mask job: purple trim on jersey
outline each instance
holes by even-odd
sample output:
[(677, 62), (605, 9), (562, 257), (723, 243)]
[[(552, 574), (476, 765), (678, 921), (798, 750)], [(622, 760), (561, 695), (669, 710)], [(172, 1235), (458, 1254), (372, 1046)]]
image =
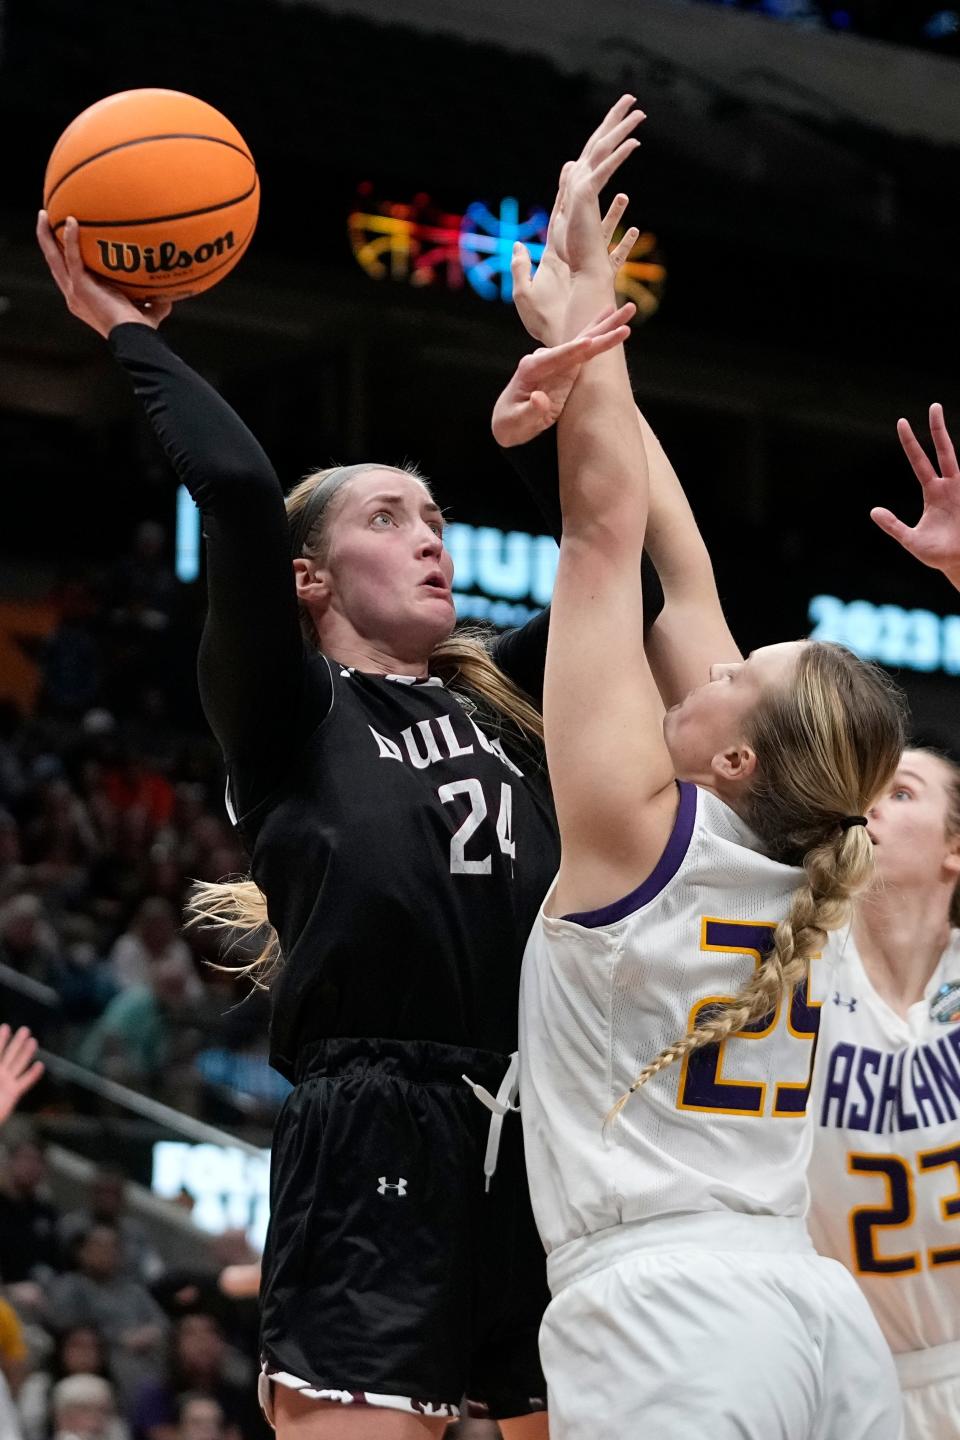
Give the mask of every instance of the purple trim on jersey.
[(640, 909), (656, 897), (676, 875), (686, 855), (694, 829), (697, 806), (697, 787), (692, 783), (678, 781), (679, 803), (673, 829), (658, 863), (648, 878), (637, 888), (621, 899), (599, 909), (565, 915), (562, 919), (589, 928), (596, 928), (617, 922)]

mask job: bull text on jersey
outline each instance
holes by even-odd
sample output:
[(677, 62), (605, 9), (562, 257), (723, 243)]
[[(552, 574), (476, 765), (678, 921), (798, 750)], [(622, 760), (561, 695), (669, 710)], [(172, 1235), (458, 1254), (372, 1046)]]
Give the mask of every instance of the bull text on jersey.
[[(368, 727), (377, 747), (380, 759), (408, 763), (418, 770), (423, 770), (433, 764), (474, 754), (476, 749), (473, 743), (464, 746), (458, 741), (449, 715), (439, 715), (402, 729), (397, 740), (383, 735), (372, 727)], [(523, 772), (506, 754), (500, 741), (489, 737), (467, 716), (467, 722), (476, 736), (476, 747), (497, 758), (514, 775), (522, 778)]]

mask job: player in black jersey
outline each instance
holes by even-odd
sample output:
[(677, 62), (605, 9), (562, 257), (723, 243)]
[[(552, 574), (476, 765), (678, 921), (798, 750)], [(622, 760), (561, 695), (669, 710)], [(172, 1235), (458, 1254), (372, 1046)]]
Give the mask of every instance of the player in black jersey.
[[(201, 908), (272, 925), (282, 957), (272, 982), (271, 1061), (295, 1086), (278, 1119), (273, 1150), (271, 1222), (263, 1266), (264, 1397), (282, 1440), (332, 1436), (397, 1440), (440, 1433), (465, 1392), (501, 1421), (507, 1438), (546, 1435), (545, 1397), (536, 1336), (547, 1297), (543, 1255), (527, 1199), (520, 1127), (503, 1121), (513, 1106), (519, 970), (526, 936), (558, 864), (558, 842), (536, 711), (542, 683), (547, 617), (483, 646), (454, 636), (450, 560), (443, 547), (441, 515), (423, 481), (406, 471), (377, 465), (340, 467), (296, 486), (287, 503), (268, 459), (237, 416), (155, 333), (171, 306), (161, 301), (143, 311), (82, 269), (75, 221), (67, 224), (63, 256), (41, 214), (37, 235), (70, 310), (105, 337), (130, 378), (173, 465), (202, 510), (206, 546), (209, 608), (198, 661), (203, 705), (226, 758), (232, 813), (250, 853), (253, 882), (205, 896)], [(579, 361), (625, 338), (616, 313), (575, 344), (539, 358), (540, 395), (571, 384)]]

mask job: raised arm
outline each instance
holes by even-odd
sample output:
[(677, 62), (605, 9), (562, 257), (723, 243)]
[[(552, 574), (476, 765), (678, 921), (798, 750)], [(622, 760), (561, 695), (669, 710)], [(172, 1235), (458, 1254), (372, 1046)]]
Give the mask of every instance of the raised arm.
[[(595, 322), (570, 341), (551, 347), (543, 347), (524, 357), (496, 403), (492, 424), (495, 435), (532, 434), (541, 426), (552, 427), (562, 411), (582, 365), (616, 345), (620, 346), (628, 336), (627, 307), (622, 307)], [(491, 643), (491, 655), (500, 668), (541, 707), (550, 613), (550, 606), (521, 627), (499, 636)], [(557, 478), (555, 437), (550, 435), (552, 479), (549, 486), (556, 512), (556, 524), (548, 517), (554, 537), (559, 543), (561, 527)], [(659, 611), (659, 587), (648, 566), (644, 567), (644, 595), (649, 598), (653, 615)]]
[(638, 407), (637, 415), (648, 464), (650, 501), (645, 546), (660, 576), (664, 599), (663, 608), (646, 635), (646, 654), (665, 708), (681, 702), (690, 690), (708, 681), (711, 664), (742, 659), (722, 609), (710, 556), (676, 472), (646, 419)]
[[(695, 686), (705, 682), (711, 663), (742, 658), (723, 615), (709, 554), (674, 469), (639, 407), (637, 413), (647, 457), (649, 484), (649, 511), (644, 551), (662, 586), (662, 606), (647, 618), (646, 653), (665, 707), (677, 703)], [(566, 339), (571, 278), (566, 258), (566, 190), (574, 165), (563, 166), (543, 256), (534, 274), (526, 247), (515, 246), (512, 269), (515, 305), (529, 334), (556, 346)], [(533, 424), (498, 425), (495, 415), (494, 434), (546, 515), (550, 513), (550, 500), (556, 493), (556, 458), (545, 435), (538, 435)], [(622, 191), (615, 196), (601, 224), (602, 243), (609, 247), (629, 200)], [(610, 274), (615, 276), (639, 232), (631, 226), (609, 253)], [(544, 410), (535, 417), (542, 432), (553, 419)], [(644, 601), (650, 600), (651, 588), (648, 583)]]
[(163, 343), (155, 330), (171, 309), (168, 301), (140, 308), (82, 267), (75, 221), (67, 221), (63, 254), (41, 213), (37, 234), (47, 262), (71, 312), (109, 341), (112, 352), (128, 374), (169, 460), (201, 509), (207, 556), (208, 611), (200, 651), (200, 686), (205, 712), (228, 761), (253, 755), (280, 763), (303, 716), (307, 683), (321, 685), (325, 675), (312, 667), (309, 681), (300, 630), (283, 495), (276, 474), (259, 444), (224, 400)]
[[(694, 687), (705, 682), (712, 662), (742, 659), (727, 624), (716, 587), (712, 563), (704, 541), (674, 469), (646, 419), (638, 409), (638, 422), (643, 436), (649, 476), (649, 513), (642, 560), (644, 617), (647, 657), (665, 707), (678, 703)], [(555, 431), (546, 431), (528, 439), (540, 417), (516, 420), (512, 426), (495, 410), (493, 432), (528, 489), (537, 498), (546, 520), (552, 524), (554, 508), (557, 516), (555, 535), (559, 539), (559, 478)]]
[(906, 419), (900, 418), (897, 427), (899, 439), (922, 490), (923, 511), (917, 525), (909, 527), (886, 508), (877, 507), (870, 511), (873, 520), (922, 564), (940, 570), (954, 587), (960, 591), (960, 469), (940, 403), (933, 403), (929, 411), (929, 427), (939, 467), (939, 473), (933, 466)]
[[(676, 813), (677, 797), (672, 768), (662, 734), (662, 710), (644, 650), (640, 560), (649, 510), (647, 464), (622, 350), (613, 349), (582, 369), (557, 425), (563, 531), (548, 652), (544, 704), (547, 751), (564, 849), (554, 906), (559, 913), (597, 908), (630, 892), (650, 874), (663, 851)], [(640, 118), (627, 95), (611, 110), (568, 175), (564, 205), (564, 249), (572, 273), (567, 322), (569, 330), (578, 330), (598, 307), (612, 302), (612, 282), (600, 225), (598, 192), (636, 145), (630, 134)]]

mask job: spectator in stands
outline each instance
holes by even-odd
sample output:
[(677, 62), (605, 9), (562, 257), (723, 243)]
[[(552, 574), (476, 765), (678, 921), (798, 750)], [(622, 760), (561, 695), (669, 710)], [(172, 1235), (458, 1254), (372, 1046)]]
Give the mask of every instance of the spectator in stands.
[(136, 806), (118, 811), (104, 791), (97, 799), (96, 806), (100, 826), (109, 838), (104, 852), (93, 865), (90, 874), (90, 908), (97, 918), (105, 922), (120, 922), (121, 917), (131, 912), (144, 896), (148, 857), (153, 838), (150, 819), (146, 811)]
[(46, 915), (41, 901), (35, 894), (21, 893), (8, 900), (0, 909), (0, 962), (7, 965), (22, 975), (48, 985), (53, 983), (59, 954), (59, 947), (56, 932)]
[(0, 1371), (0, 1434), (7, 1440), (21, 1440), (21, 1434), (17, 1412), (5, 1378)]
[[(180, 1319), (199, 1314), (212, 1316), (230, 1353), (235, 1351), (240, 1357), (258, 1354), (259, 1309), (258, 1303), (259, 1251), (252, 1248), (243, 1229), (235, 1228), (208, 1237), (208, 1258), (179, 1263), (172, 1261), (159, 1281), (151, 1287), (153, 1294), (174, 1322), (175, 1332)], [(194, 1197), (183, 1190), (171, 1202), (190, 1210), (195, 1204)], [(223, 1275), (228, 1268), (231, 1272), (230, 1282), (224, 1286)], [(243, 1272), (236, 1286), (231, 1283), (236, 1272)]]
[(183, 897), (187, 883), (187, 876), (180, 860), (175, 834), (165, 832), (164, 837), (156, 840), (150, 847), (144, 874), (145, 884), (150, 895), (163, 897), (172, 904), (178, 916), (181, 912)]
[[(54, 1350), (48, 1362), (27, 1377), (17, 1399), (24, 1440), (47, 1440), (53, 1428), (52, 1398), (55, 1386), (62, 1380), (73, 1375), (96, 1375), (109, 1382), (113, 1388), (102, 1337), (94, 1327), (83, 1325), (61, 1330), (56, 1337)], [(110, 1440), (128, 1440), (129, 1429), (121, 1419), (115, 1418), (109, 1434)]]
[[(0, 906), (0, 977), (3, 983), (3, 1017), (14, 1027), (27, 1026), (45, 1042), (51, 1026), (56, 1026), (59, 1007), (56, 985), (60, 957), (58, 936), (38, 895), (20, 892)], [(7, 976), (6, 971), (16, 972)]]
[(25, 861), (34, 867), (32, 879), (46, 881), (46, 873), (71, 872), (86, 866), (98, 851), (97, 838), (85, 806), (64, 775), (50, 776), (35, 792), (36, 813), (24, 826), (22, 841)]
[(114, 997), (77, 1050), (79, 1063), (120, 1082), (137, 1087), (152, 1086), (167, 1090), (171, 1082), (186, 1080), (180, 1064), (197, 1049), (195, 1031), (174, 1028), (174, 1023), (187, 997), (183, 969), (177, 961), (164, 960), (153, 963), (145, 985), (133, 986)]
[(99, 1018), (118, 990), (110, 965), (101, 956), (98, 940), (98, 927), (90, 915), (71, 913), (61, 917), (58, 926), (62, 947), (55, 975), (55, 985), (66, 1019), (75, 1023), (88, 1023)]
[(118, 1440), (116, 1404), (113, 1391), (108, 1381), (99, 1376), (88, 1374), (76, 1374), (59, 1381), (52, 1391), (52, 1408), (54, 1420), (53, 1440)]
[(7, 1391), (15, 1402), (19, 1395), (28, 1370), (29, 1353), (20, 1321), (14, 1308), (6, 1298), (0, 1284), (0, 1374), (6, 1383)]
[(162, 964), (170, 975), (177, 972), (182, 976), (184, 1000), (191, 1002), (203, 998), (204, 989), (193, 962), (191, 951), (179, 934), (178, 916), (168, 900), (159, 896), (148, 896), (139, 906), (129, 927), (115, 942), (109, 957), (114, 978), (121, 990), (149, 984), (151, 973)]
[[(181, 838), (183, 864), (192, 878), (204, 878), (214, 873), (221, 875), (232, 871), (223, 871), (217, 868), (224, 860), (224, 852), (228, 854), (227, 864), (237, 866), (237, 850), (225, 819), (206, 812), (193, 819)], [(241, 855), (240, 864), (244, 863)]]
[(179, 1427), (177, 1433), (177, 1440), (228, 1440), (230, 1432), (226, 1426), (223, 1411), (216, 1399), (202, 1394), (188, 1394), (181, 1398), (179, 1409)]
[(122, 813), (136, 809), (146, 817), (151, 834), (169, 822), (173, 811), (174, 791), (168, 780), (128, 744), (121, 739), (116, 742), (112, 762), (104, 769), (102, 787), (118, 812)]
[(151, 1244), (145, 1226), (125, 1212), (127, 1181), (123, 1172), (117, 1168), (103, 1167), (96, 1172), (90, 1184), (87, 1208), (73, 1211), (63, 1217), (59, 1232), (64, 1251), (71, 1254), (80, 1237), (98, 1224), (114, 1227), (121, 1247), (118, 1275), (150, 1285), (164, 1272), (163, 1262)]
[(117, 720), (111, 712), (101, 705), (90, 709), (81, 719), (72, 760), (72, 769), (78, 791), (85, 803), (102, 845), (108, 850), (115, 837), (117, 809), (105, 791), (104, 774), (113, 763), (116, 742)]
[(79, 1240), (75, 1249), (77, 1269), (58, 1277), (50, 1287), (50, 1313), (61, 1325), (91, 1325), (99, 1330), (106, 1344), (108, 1359), (124, 1407), (144, 1383), (158, 1379), (163, 1373), (165, 1343), (168, 1327), (165, 1315), (144, 1285), (121, 1275), (120, 1239), (115, 1226), (96, 1223)]
[(175, 802), (173, 816), (173, 823), (180, 837), (186, 837), (194, 823), (208, 812), (204, 787), (201, 783), (180, 781), (175, 787)]
[(47, 1173), (44, 1147), (28, 1127), (11, 1128), (4, 1135), (4, 1157), (0, 1169), (0, 1274), (18, 1304), (34, 1302), (37, 1298), (33, 1282), (45, 1282), (59, 1266), (60, 1257), (56, 1233), (58, 1213), (43, 1191)]
[(227, 1345), (221, 1326), (212, 1313), (197, 1312), (181, 1317), (175, 1326), (174, 1343), (167, 1377), (162, 1383), (144, 1387), (137, 1399), (133, 1414), (134, 1428), (142, 1440), (178, 1440), (178, 1405), (190, 1394), (202, 1394), (217, 1401), (224, 1419), (224, 1440), (264, 1440), (271, 1435), (259, 1411), (251, 1368), (245, 1360)]

